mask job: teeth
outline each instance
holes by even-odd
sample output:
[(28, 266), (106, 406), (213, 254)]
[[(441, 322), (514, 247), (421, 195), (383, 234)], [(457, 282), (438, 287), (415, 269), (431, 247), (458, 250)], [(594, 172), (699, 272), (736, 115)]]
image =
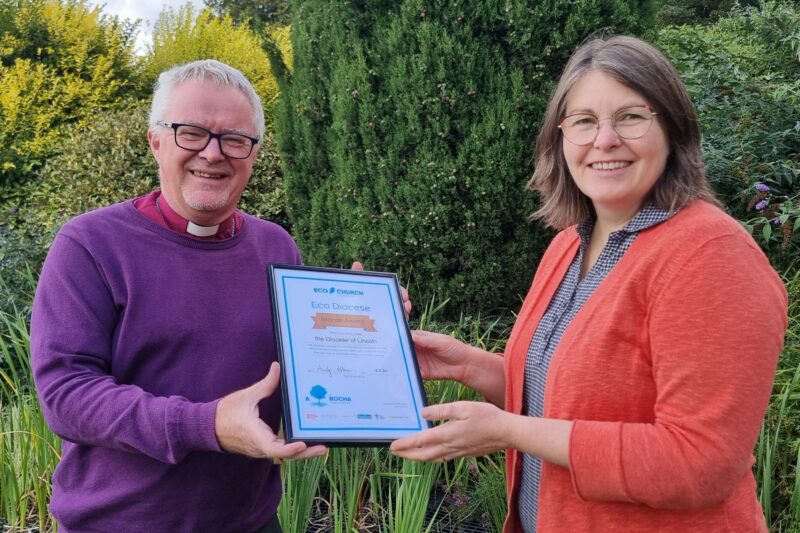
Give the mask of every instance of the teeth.
[(628, 162), (616, 161), (618, 162), (604, 162), (594, 163), (590, 166), (594, 169), (599, 170), (612, 170), (626, 167), (631, 164)]
[(193, 174), (199, 177), (210, 178), (218, 178), (222, 176), (218, 175), (214, 175), (198, 171), (193, 171)]

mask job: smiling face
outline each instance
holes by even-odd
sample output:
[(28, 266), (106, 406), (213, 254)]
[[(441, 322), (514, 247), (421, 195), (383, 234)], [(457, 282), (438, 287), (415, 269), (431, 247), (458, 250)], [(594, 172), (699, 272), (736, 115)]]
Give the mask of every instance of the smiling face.
[[(220, 150), (218, 139), (212, 139), (206, 148), (199, 152), (191, 152), (175, 145), (174, 130), (166, 127), (157, 127), (148, 132), (148, 138), (151, 149), (158, 163), (162, 194), (172, 209), (185, 218), (198, 224), (207, 226), (220, 223), (232, 214), (250, 177), (257, 152), (255, 148), (247, 159), (233, 159), (225, 156)], [(160, 120), (196, 125), (217, 133), (241, 133), (255, 138), (256, 134), (252, 109), (246, 96), (237, 89), (208, 82), (186, 81), (175, 87), (170, 96), (166, 113)]]
[(581, 77), (567, 93), (565, 115), (587, 112), (600, 118), (598, 134), (594, 141), (580, 147), (562, 137), (563, 154), (572, 178), (580, 191), (590, 199), (600, 222), (620, 227), (634, 216), (642, 205), (644, 199), (664, 172), (669, 151), (668, 137), (656, 116), (646, 134), (637, 139), (624, 139), (615, 132), (608, 118), (624, 107), (651, 105), (643, 96), (604, 73), (592, 69)]

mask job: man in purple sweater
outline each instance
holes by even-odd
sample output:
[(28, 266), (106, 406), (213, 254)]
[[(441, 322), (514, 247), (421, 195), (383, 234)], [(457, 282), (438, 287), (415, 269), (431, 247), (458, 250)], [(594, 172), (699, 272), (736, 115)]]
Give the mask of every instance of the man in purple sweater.
[(68, 222), (58, 234), (47, 257), (36, 292), (31, 327), (31, 348), (36, 388), (49, 425), (64, 440), (62, 458), (54, 473), (51, 509), (61, 532), (204, 532), (261, 533), (281, 531), (275, 516), (281, 493), (280, 475), (273, 458), (304, 459), (325, 453), (325, 447), (286, 443), (276, 437), (280, 416), (279, 380), (265, 267), (269, 262), (300, 263), (300, 255), (291, 237), (278, 226), (235, 210), (250, 175), (264, 131), (263, 110), (253, 87), (238, 70), (209, 59), (174, 68), (159, 76), (152, 101), (148, 140), (159, 167), (160, 191), (82, 215)]

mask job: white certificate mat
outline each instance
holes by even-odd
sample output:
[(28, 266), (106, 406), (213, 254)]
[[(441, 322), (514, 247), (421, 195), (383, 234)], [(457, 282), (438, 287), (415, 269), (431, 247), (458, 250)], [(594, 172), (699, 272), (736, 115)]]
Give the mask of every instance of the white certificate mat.
[(420, 411), (427, 403), (411, 341), (397, 278), (394, 274), (273, 264), (268, 268), (278, 351), (281, 364), (285, 440), (332, 445), (381, 445), (430, 427), (430, 423), (421, 417)]

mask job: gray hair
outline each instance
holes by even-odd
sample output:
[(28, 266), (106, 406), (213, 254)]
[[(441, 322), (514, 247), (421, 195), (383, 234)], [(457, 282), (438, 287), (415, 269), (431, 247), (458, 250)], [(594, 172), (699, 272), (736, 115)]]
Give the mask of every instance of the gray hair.
[(264, 139), (265, 127), (264, 111), (259, 97), (249, 80), (238, 70), (224, 63), (210, 59), (206, 59), (192, 62), (174, 67), (161, 73), (155, 83), (149, 116), (149, 127), (151, 131), (157, 127), (157, 121), (162, 120), (169, 102), (173, 90), (182, 83), (188, 81), (210, 81), (219, 86), (232, 87), (242, 92), (247, 98), (252, 109), (256, 136), (260, 139)]
[(571, 177), (562, 151), (562, 140), (558, 126), (564, 115), (567, 94), (579, 79), (591, 70), (601, 72), (639, 93), (652, 105), (667, 135), (669, 152), (664, 173), (655, 184), (645, 200), (666, 211), (674, 212), (695, 199), (702, 199), (720, 206), (706, 179), (701, 151), (701, 133), (697, 116), (690, 98), (678, 72), (664, 54), (648, 43), (637, 38), (624, 36), (594, 39), (581, 46), (570, 59), (551, 98), (542, 123), (536, 145), (534, 173), (527, 186), (541, 193), (541, 208), (531, 216), (557, 229), (561, 229), (580, 222), (594, 213), (591, 201), (577, 187)]

